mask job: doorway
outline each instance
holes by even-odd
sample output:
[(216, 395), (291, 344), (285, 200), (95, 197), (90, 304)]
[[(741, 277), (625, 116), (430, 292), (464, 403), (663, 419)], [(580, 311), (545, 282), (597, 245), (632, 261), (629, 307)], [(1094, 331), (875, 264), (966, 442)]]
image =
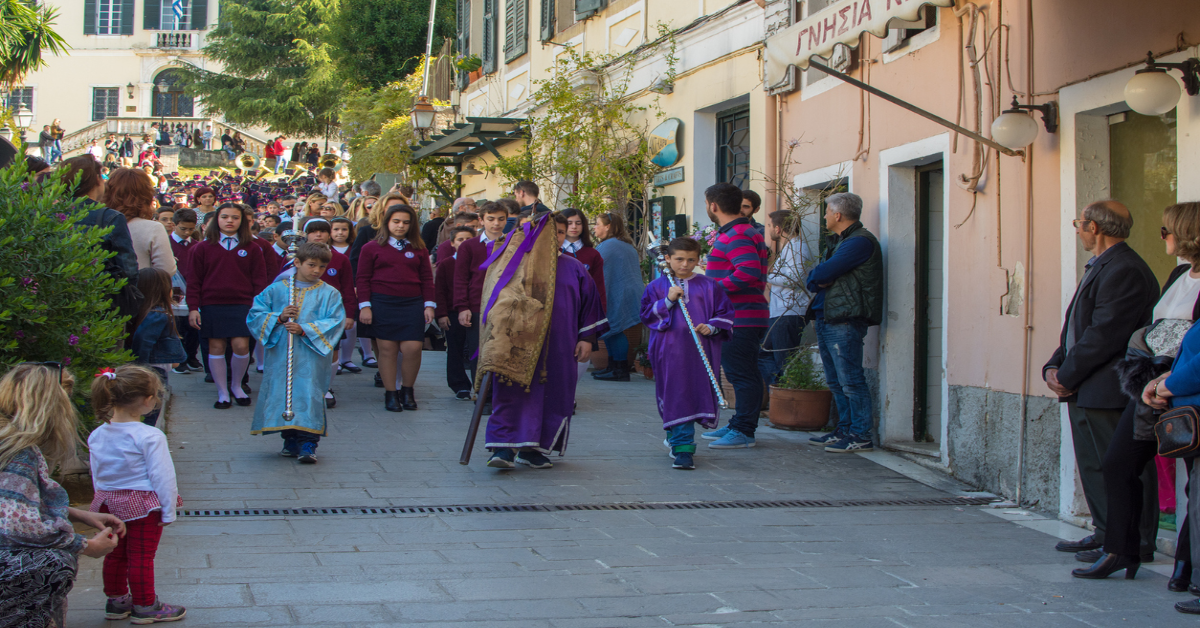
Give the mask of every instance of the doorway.
[(1129, 208), (1134, 220), (1134, 227), (1127, 242), (1149, 265), (1161, 285), (1178, 262), (1176, 258), (1167, 254), (1159, 233), (1163, 210), (1176, 202), (1178, 194), (1176, 134), (1176, 110), (1158, 116), (1146, 116), (1130, 111), (1108, 116), (1109, 129), (1110, 173), (1113, 198), (1123, 203)]
[(941, 435), (944, 350), (943, 342), (944, 310), (945, 237), (943, 197), (944, 177), (942, 161), (915, 168), (916, 182), (916, 260), (914, 360), (913, 442), (935, 442), (935, 435)]

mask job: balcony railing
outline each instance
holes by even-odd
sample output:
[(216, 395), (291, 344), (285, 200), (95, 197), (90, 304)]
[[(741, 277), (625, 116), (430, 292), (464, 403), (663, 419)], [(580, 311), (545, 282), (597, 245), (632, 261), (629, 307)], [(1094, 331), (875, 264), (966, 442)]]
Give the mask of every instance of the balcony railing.
[(193, 49), (193, 34), (189, 32), (157, 32), (156, 47), (162, 49)]

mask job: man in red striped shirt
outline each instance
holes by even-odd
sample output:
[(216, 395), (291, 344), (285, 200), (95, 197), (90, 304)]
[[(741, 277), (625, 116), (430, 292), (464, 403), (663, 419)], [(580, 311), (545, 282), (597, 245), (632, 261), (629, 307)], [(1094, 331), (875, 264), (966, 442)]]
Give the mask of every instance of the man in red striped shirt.
[(769, 318), (768, 302), (764, 294), (769, 252), (761, 235), (741, 213), (742, 191), (732, 184), (721, 183), (709, 187), (705, 193), (709, 219), (719, 225), (716, 239), (707, 261), (705, 274), (719, 283), (729, 296), (736, 313), (732, 338), (722, 348), (721, 367), (735, 390), (736, 404), (735, 413), (724, 428), (702, 434), (702, 438), (714, 441), (708, 447), (716, 449), (749, 448), (755, 446), (755, 435), (762, 403), (763, 382), (757, 366), (757, 360)]

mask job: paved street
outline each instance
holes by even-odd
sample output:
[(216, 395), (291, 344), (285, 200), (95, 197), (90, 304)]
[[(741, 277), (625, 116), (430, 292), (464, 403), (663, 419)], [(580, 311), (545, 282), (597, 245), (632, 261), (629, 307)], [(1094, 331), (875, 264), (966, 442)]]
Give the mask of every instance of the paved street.
[[(269, 516), (185, 516), (166, 530), (157, 560), (158, 591), (163, 600), (188, 606), (187, 626), (400, 626), (420, 624), (534, 628), (795, 625), (830, 626), (1191, 626), (1196, 622), (1171, 608), (1188, 597), (1166, 591), (1166, 556), (1134, 580), (1081, 581), (1071, 578), (1072, 556), (1052, 551), (1056, 538), (1030, 526), (1070, 536), (1080, 532), (1033, 515), (1008, 515), (1035, 521), (1017, 526), (995, 510), (966, 505), (848, 505), (844, 503), (954, 498), (874, 462), (888, 456), (829, 455), (801, 443), (808, 436), (761, 428), (756, 449), (716, 452), (700, 447), (695, 472), (672, 471), (653, 404), (653, 382), (601, 383), (585, 378), (567, 456), (552, 469), (500, 471), (484, 468), (486, 453), (478, 446), (469, 468), (457, 464), (471, 406), (454, 400), (443, 382), (444, 354), (427, 352), (417, 389), (419, 412), (386, 413), (371, 370), (337, 377), (338, 408), (329, 411), (330, 433), (319, 447), (320, 464), (308, 467), (278, 456), (280, 437), (248, 435), (252, 408), (213, 411), (214, 389), (197, 374), (172, 377), (174, 397), (169, 434), (186, 510), (300, 508), (347, 508), (347, 513)], [(82, 557), (80, 575), (70, 599), (70, 627), (121, 625), (104, 621), (100, 562)], [(806, 500), (808, 507), (652, 508), (621, 510), (611, 505), (624, 503)], [(448, 505), (538, 505), (529, 511), (361, 512), (365, 509)], [(586, 504), (597, 510), (552, 508)]]

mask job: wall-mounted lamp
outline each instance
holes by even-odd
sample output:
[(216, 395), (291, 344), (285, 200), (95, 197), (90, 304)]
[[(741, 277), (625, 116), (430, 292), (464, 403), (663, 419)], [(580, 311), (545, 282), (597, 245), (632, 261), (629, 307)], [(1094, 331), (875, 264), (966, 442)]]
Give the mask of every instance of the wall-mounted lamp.
[(1176, 107), (1181, 95), (1181, 90), (1177, 81), (1166, 70), (1173, 69), (1180, 70), (1183, 75), (1181, 79), (1188, 94), (1194, 96), (1200, 93), (1200, 58), (1189, 58), (1180, 63), (1155, 62), (1152, 52), (1147, 52), (1146, 67), (1136, 72), (1135, 76), (1125, 85), (1124, 93), (1126, 102), (1133, 111), (1145, 115), (1161, 115)]
[(1014, 95), (1010, 109), (1006, 110), (992, 123), (991, 130), (992, 138), (1001, 145), (1013, 149), (1023, 148), (1031, 144), (1037, 136), (1038, 132), (1036, 120), (1026, 112), (1039, 111), (1042, 115), (1042, 122), (1047, 132), (1053, 133), (1057, 132), (1058, 123), (1057, 104), (1053, 101), (1039, 105), (1021, 105)]
[(649, 92), (665, 95), (673, 94), (674, 86), (673, 82), (668, 82), (665, 77), (659, 77), (648, 89)]
[(426, 96), (420, 96), (415, 104), (411, 113), (412, 123), (415, 129), (423, 133), (433, 129), (436, 115), (435, 109)]
[(135, 85), (131, 82), (126, 86), (127, 90), (127, 94), (129, 99), (133, 99), (134, 95)]
[(461, 171), (460, 176), (477, 176), (482, 175), (485, 173), (477, 169), (476, 169), (473, 162), (467, 164), (467, 168)]

